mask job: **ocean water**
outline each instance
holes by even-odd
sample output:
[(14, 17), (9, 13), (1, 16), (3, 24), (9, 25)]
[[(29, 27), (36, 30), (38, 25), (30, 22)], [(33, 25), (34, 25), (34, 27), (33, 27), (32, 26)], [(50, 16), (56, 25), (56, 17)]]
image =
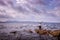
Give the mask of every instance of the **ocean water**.
[(60, 23), (42, 23), (42, 29), (51, 30), (60, 30)]
[[(29, 29), (33, 31), (34, 29), (38, 29), (37, 25), (38, 26), (40, 25), (37, 23), (0, 23), (0, 30), (5, 30), (3, 31), (7, 32), (14, 30), (21, 31), (25, 30), (29, 30)], [(8, 30), (9, 31), (7, 31), (7, 30)]]
[[(38, 27), (40, 24), (42, 27), (42, 29), (51, 30), (60, 30), (60, 23), (35, 23), (37, 22), (33, 23), (34, 22), (30, 23), (0, 23), (0, 40), (6, 40), (4, 39), (9, 40), (58, 40), (57, 37), (51, 37), (47, 35), (41, 35), (37, 34), (34, 30), (36, 29), (40, 29)], [(14, 34), (16, 35), (9, 33), (12, 32), (15, 31), (18, 33)], [(33, 33), (30, 33), (29, 30), (32, 30)]]

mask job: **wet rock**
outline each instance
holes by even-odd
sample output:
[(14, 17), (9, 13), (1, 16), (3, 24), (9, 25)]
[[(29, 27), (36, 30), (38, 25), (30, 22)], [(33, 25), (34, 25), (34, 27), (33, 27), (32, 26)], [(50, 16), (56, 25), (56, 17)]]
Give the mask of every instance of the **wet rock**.
[(17, 32), (18, 31), (14, 31), (10, 32), (10, 33), (15, 35)]

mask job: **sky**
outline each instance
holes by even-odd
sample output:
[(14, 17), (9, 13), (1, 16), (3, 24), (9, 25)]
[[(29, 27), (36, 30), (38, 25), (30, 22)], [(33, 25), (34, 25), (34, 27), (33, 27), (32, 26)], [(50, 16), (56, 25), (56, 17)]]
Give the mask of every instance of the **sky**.
[(0, 21), (4, 22), (7, 21), (26, 21), (39, 22), (60, 22), (60, 0), (0, 0)]

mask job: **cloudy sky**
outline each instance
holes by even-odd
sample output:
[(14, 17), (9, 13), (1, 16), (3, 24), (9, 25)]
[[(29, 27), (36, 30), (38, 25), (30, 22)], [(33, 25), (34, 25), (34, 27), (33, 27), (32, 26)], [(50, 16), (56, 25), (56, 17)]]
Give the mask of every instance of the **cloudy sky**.
[(0, 21), (5, 21), (3, 22), (8, 21), (28, 21), (39, 22), (43, 21), (44, 22), (60, 22), (60, 0), (0, 0)]

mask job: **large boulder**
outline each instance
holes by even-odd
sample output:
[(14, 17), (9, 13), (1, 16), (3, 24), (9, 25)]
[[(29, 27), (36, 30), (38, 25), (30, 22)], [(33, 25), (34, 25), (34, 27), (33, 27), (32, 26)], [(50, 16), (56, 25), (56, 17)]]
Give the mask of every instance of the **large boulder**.
[(54, 37), (60, 37), (60, 30), (53, 30), (55, 31), (47, 30), (42, 30), (36, 29), (35, 32), (41, 35), (47, 35), (45, 34), (52, 35)]
[(40, 30), (36, 29), (35, 32), (41, 35), (45, 35), (49, 33), (48, 32), (47, 30)]
[(56, 37), (60, 36), (60, 30), (53, 30), (55, 31), (50, 31), (50, 33), (48, 34), (50, 34), (55, 37)]

